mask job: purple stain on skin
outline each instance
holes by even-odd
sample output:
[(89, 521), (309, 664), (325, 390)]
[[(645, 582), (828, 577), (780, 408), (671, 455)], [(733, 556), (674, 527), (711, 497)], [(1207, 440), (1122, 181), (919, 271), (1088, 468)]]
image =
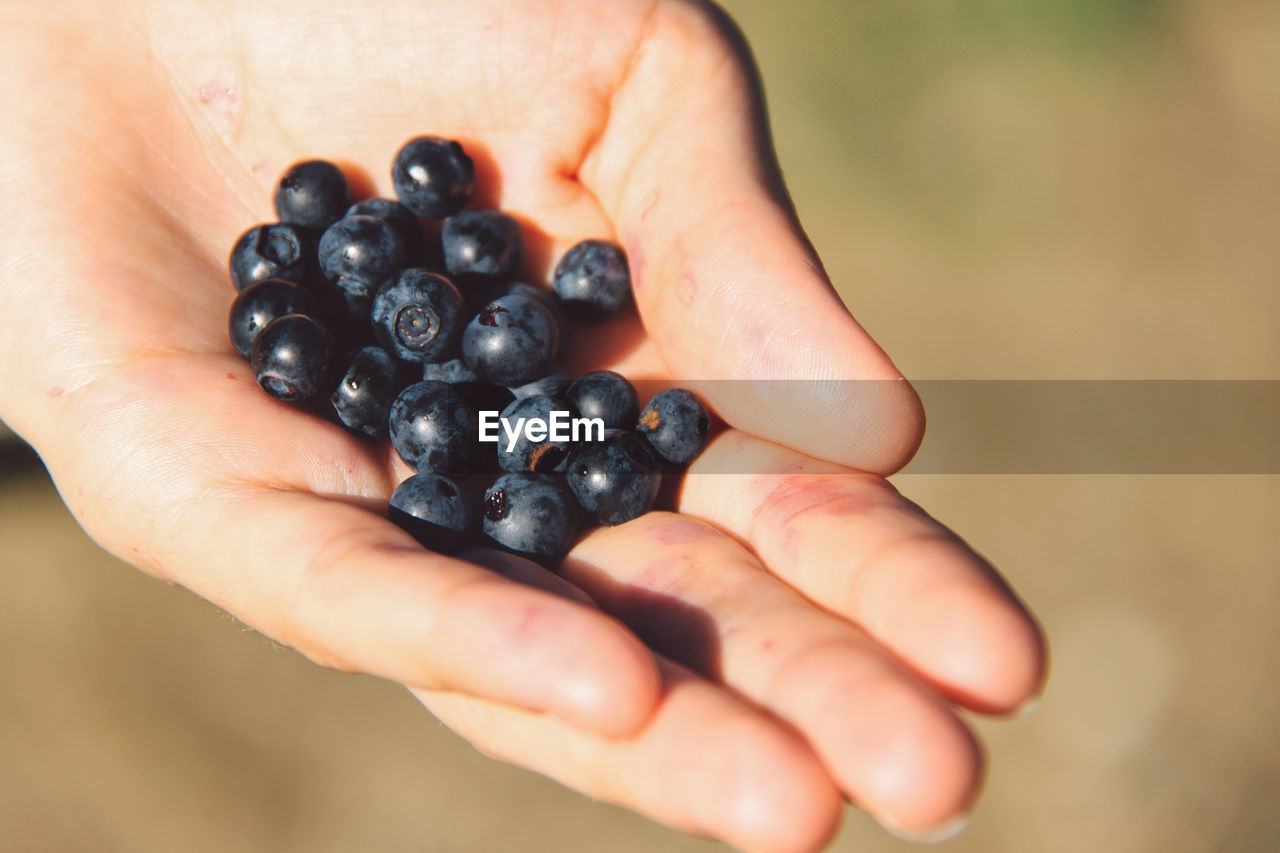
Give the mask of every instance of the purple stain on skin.
[(681, 521), (672, 521), (671, 523), (657, 524), (647, 531), (647, 535), (657, 544), (665, 546), (683, 546), (715, 538), (719, 535), (715, 530), (705, 525)]
[(638, 239), (633, 235), (626, 240), (626, 249), (632, 273), (632, 286), (634, 291), (638, 291), (643, 287), (645, 280), (645, 273), (647, 265), (647, 256)]
[(641, 222), (646, 220), (656, 207), (660, 201), (662, 196), (662, 191), (660, 187), (651, 190), (640, 217)]
[(678, 301), (685, 306), (690, 306), (695, 302), (699, 287), (696, 276), (690, 271), (685, 270), (679, 277), (676, 287), (676, 296)]
[(698, 582), (698, 560), (690, 553), (678, 550), (673, 553), (663, 553), (648, 561), (645, 566), (626, 579), (625, 586), (628, 593), (638, 591), (651, 595), (662, 595), (677, 599), (684, 598), (690, 586)]
[(802, 516), (815, 513), (825, 516), (847, 518), (867, 515), (883, 502), (879, 490), (865, 486), (852, 488), (846, 483), (836, 482), (822, 475), (789, 476), (769, 490), (754, 514), (757, 519), (763, 519), (770, 528), (786, 531)]

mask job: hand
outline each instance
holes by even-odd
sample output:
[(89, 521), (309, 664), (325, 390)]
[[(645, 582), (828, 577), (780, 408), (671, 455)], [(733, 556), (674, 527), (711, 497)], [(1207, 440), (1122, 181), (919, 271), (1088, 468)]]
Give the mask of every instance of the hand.
[(939, 825), (968, 807), (981, 781), (981, 749), (951, 704), (999, 714), (1016, 709), (1040, 688), (1045, 650), (1036, 624), (985, 562), (881, 479), (908, 460), (923, 432), (918, 400), (905, 382), (845, 383), (826, 396), (800, 381), (767, 398), (761, 390), (709, 391), (709, 401), (730, 424), (691, 472), (732, 465), (754, 474), (689, 476), (678, 491), (679, 515), (659, 513), (584, 537), (557, 576), (495, 551), (468, 561), (427, 553), (380, 515), (403, 470), (389, 452), (264, 395), (226, 342), (227, 250), (246, 226), (269, 219), (270, 187), (289, 162), (315, 156), (339, 160), (370, 192), (391, 193), (384, 167), (403, 140), (423, 131), (460, 139), (478, 163), (479, 205), (508, 209), (528, 224), (529, 274), (541, 280), (566, 247), (588, 235), (618, 238), (631, 257), (640, 319), (577, 339), (598, 366), (653, 378), (901, 379), (893, 364), (845, 312), (793, 218), (773, 162), (750, 60), (730, 26), (707, 6), (678, 0), (279, 2), (220, 0), (194, 7), (136, 1), (102, 14), (90, 1), (59, 6), (56, 15), (20, 6), (3, 11), (0, 82), (24, 97), (5, 99), (0, 234), (6, 273), (0, 288), (0, 415), (37, 447), (79, 522), (106, 548), (156, 576), (186, 586), (323, 665), (399, 680), (478, 747), (674, 825), (757, 850), (815, 850), (834, 832), (843, 795), (892, 825), (916, 831)]

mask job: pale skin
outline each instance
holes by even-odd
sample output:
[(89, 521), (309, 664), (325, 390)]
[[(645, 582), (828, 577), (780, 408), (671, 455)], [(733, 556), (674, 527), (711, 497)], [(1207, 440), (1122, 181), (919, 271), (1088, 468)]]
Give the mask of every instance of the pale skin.
[(0, 16), (1, 139), (0, 416), (38, 448), (74, 515), (105, 548), (159, 578), (185, 586), (322, 665), (394, 679), (478, 748), (674, 826), (762, 853), (819, 850), (833, 834), (847, 799), (893, 827), (925, 832), (970, 809), (984, 774), (980, 745), (956, 709), (1011, 714), (1040, 692), (1046, 649), (1035, 620), (984, 560), (882, 479), (910, 459), (924, 428), (918, 400), (905, 382), (886, 381), (857, 401), (796, 383), (778, 399), (757, 400), (748, 392), (708, 400), (728, 424), (692, 471), (730, 461), (744, 474), (691, 476), (675, 492), (676, 509), (583, 537), (557, 574), (495, 551), (454, 558), (427, 553), (380, 514), (405, 469), (388, 450), (263, 395), (226, 340), (227, 249), (246, 226), (271, 219), (271, 185), (289, 163), (318, 155), (351, 167), (357, 189), (390, 196), (389, 159), (405, 138), (427, 132), (457, 138), (477, 157), (481, 204), (510, 210), (530, 227), (529, 278), (543, 281), (560, 253), (585, 236), (618, 239), (631, 255), (639, 316), (578, 337), (576, 370), (606, 367), (657, 380), (700, 378), (901, 379), (893, 364), (844, 309), (790, 213), (763, 129), (749, 56), (713, 9), (683, 0), (588, 0), (130, 3), (7, 4)]

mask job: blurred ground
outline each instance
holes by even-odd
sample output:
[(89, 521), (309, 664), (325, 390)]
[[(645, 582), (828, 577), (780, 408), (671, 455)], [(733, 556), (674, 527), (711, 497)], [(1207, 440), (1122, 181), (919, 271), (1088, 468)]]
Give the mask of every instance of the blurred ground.
[[(1240, 0), (1177, 3), (1154, 0), (943, 0), (933, 3), (728, 2), (754, 46), (763, 71), (781, 160), (805, 223), (848, 304), (911, 378), (1276, 378), (1280, 370), (1280, 5)], [(78, 531), (40, 470), (4, 454), (0, 504), (0, 851), (139, 851), (682, 851), (718, 849), (483, 758), (431, 719), (403, 691), (382, 682), (325, 672), (268, 643), (189, 594), (152, 581), (104, 555)], [(1280, 598), (1280, 478), (1257, 476), (905, 476), (897, 484), (994, 560), (1042, 617), (1054, 644), (1054, 678), (1040, 709), (1023, 720), (979, 723), (992, 757), (989, 790), (967, 831), (943, 849), (959, 851), (1263, 851), (1279, 849), (1280, 688), (1273, 676), (1280, 635), (1273, 611)], [(835, 850), (910, 850), (855, 813)]]

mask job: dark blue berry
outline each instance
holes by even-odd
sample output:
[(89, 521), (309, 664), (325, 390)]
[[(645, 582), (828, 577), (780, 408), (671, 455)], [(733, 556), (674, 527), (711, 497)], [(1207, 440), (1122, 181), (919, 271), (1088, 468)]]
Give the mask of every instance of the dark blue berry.
[(531, 299), (542, 305), (552, 316), (557, 333), (557, 353), (565, 350), (570, 329), (569, 320), (559, 300), (552, 291), (515, 281), (510, 282), (486, 280), (481, 277), (470, 276), (466, 282), (455, 280), (471, 312), (475, 314), (492, 301), (507, 295), (515, 295)]
[(463, 334), (461, 355), (464, 361), (481, 379), (509, 386), (518, 386), (546, 375), (551, 360), (558, 344), (558, 332), (550, 312), (536, 300), (516, 295), (507, 295), (490, 302), (468, 325)]
[(612, 243), (596, 240), (588, 240), (579, 243), (569, 250), (559, 262), (553, 276), (554, 291), (571, 315), (583, 320), (598, 321), (614, 316), (629, 302), (631, 295), (631, 280), (626, 256), (620, 247)]
[(494, 278), (509, 278), (517, 272), (523, 257), (523, 238), (519, 224), (510, 216), (495, 210), (465, 210), (448, 218), (442, 227), (441, 238), (446, 268), (453, 276), (484, 276)]
[(373, 345), (377, 343), (371, 323), (372, 295), (350, 292), (326, 283), (331, 298), (329, 312), (334, 318), (329, 326), (337, 331), (336, 337), (351, 346)]
[(415, 214), (398, 201), (382, 198), (371, 198), (357, 202), (345, 211), (345, 216), (365, 215), (372, 216), (385, 220), (395, 228), (399, 235), (405, 248), (407, 263), (414, 266), (423, 266), (428, 259), (426, 251), (426, 238), (420, 221)]
[(553, 364), (547, 375), (524, 384), (509, 389), (516, 399), (541, 394), (562, 395), (571, 382), (569, 376), (558, 366)]
[(421, 363), (445, 360), (456, 352), (463, 328), (463, 299), (454, 285), (444, 276), (417, 268), (404, 270), (392, 276), (379, 288), (373, 300), (370, 317), (377, 338), (386, 349), (405, 361)]
[(558, 351), (564, 349), (569, 330), (569, 321), (562, 304), (553, 291), (536, 287), (520, 282), (511, 282), (503, 292), (496, 295), (507, 295), (511, 294), (523, 296), (536, 300), (546, 308), (553, 317), (558, 333)]
[(323, 326), (310, 317), (299, 314), (289, 314), (272, 320), (258, 335), (250, 352), (250, 362), (258, 382), (269, 394), (283, 400), (301, 400), (311, 397), (321, 389), (327, 367), (330, 345), (329, 337)]
[(582, 375), (570, 385), (564, 394), (583, 418), (600, 418), (607, 429), (633, 429), (640, 406), (635, 388), (626, 378), (613, 371), (598, 371)]
[(378, 347), (365, 347), (356, 353), (342, 379), (330, 397), (334, 410), (344, 425), (356, 432), (373, 438), (386, 436), (390, 408), (400, 389), (398, 365), (388, 353)]
[(389, 416), (389, 432), (392, 443), (400, 457), (413, 469), (443, 474), (475, 471), (479, 451), (476, 414), (454, 387), (444, 382), (422, 381), (409, 386), (401, 392), (392, 405)]
[(276, 223), (258, 225), (241, 234), (234, 245), (229, 260), (229, 269), (234, 286), (239, 291), (258, 281), (270, 278), (278, 278), (300, 283), (304, 281), (310, 269), (309, 256), (314, 244), (313, 235), (299, 226)]
[(249, 286), (239, 293), (233, 303), (229, 317), (229, 336), (234, 348), (244, 359), (249, 357), (254, 341), (264, 327), (277, 318), (289, 314), (305, 314), (315, 317), (319, 307), (311, 292), (300, 284), (281, 279), (265, 279)]
[[(500, 412), (515, 399), (511, 391), (501, 386), (478, 380), (474, 372), (464, 364), (459, 357), (449, 361), (423, 364), (423, 379), (440, 381), (449, 383), (477, 413), (489, 411)], [(481, 458), (488, 459), (486, 454)]]
[(563, 555), (569, 548), (577, 527), (574, 500), (560, 477), (529, 472), (506, 474), (497, 479), (485, 494), (483, 509), (483, 530), (489, 538), (510, 550), (543, 562), (553, 560)]
[[(484, 412), (502, 413), (515, 399), (510, 390), (502, 386), (486, 382), (468, 381), (450, 383), (452, 388), (466, 401), (477, 414)], [(486, 458), (490, 455), (485, 451)]]
[[(535, 395), (517, 399), (501, 412), (499, 421), (505, 421), (512, 430), (520, 429), (514, 442), (500, 423), (498, 430), (498, 466), (507, 472), (532, 471), (545, 473), (564, 471), (572, 446), (569, 420), (575, 416), (571, 406), (565, 399), (549, 395)], [(532, 440), (518, 424), (520, 419), (542, 421), (548, 434), (540, 440)], [(552, 439), (552, 414), (558, 412), (564, 421), (565, 438)]]
[(325, 276), (348, 292), (362, 296), (370, 296), (385, 279), (404, 266), (404, 246), (396, 229), (386, 220), (370, 216), (356, 215), (338, 220), (325, 231), (319, 242), (319, 261)]
[(598, 524), (615, 525), (623, 523), (647, 512), (655, 501), (661, 482), (659, 462), (642, 437), (631, 431), (613, 431), (606, 434), (603, 441), (580, 443), (573, 452), (567, 470), (568, 485), (581, 506)]
[(654, 451), (664, 460), (673, 464), (684, 465), (696, 458), (707, 445), (710, 433), (710, 418), (707, 407), (689, 390), (674, 388), (665, 390), (654, 396), (639, 417), (637, 430), (644, 434)]
[(392, 168), (392, 181), (399, 200), (417, 215), (432, 219), (443, 219), (461, 210), (469, 202), (474, 186), (474, 164), (460, 144), (454, 141), (432, 136), (419, 136), (408, 141), (395, 155)]
[(419, 473), (404, 481), (391, 496), (389, 518), (430, 550), (445, 553), (454, 553), (467, 543), (474, 523), (474, 511), (470, 500), (454, 481), (434, 473)]
[(351, 202), (348, 181), (339, 167), (325, 160), (310, 160), (293, 164), (282, 176), (275, 191), (274, 204), (280, 221), (319, 230), (323, 230), (343, 216)]

